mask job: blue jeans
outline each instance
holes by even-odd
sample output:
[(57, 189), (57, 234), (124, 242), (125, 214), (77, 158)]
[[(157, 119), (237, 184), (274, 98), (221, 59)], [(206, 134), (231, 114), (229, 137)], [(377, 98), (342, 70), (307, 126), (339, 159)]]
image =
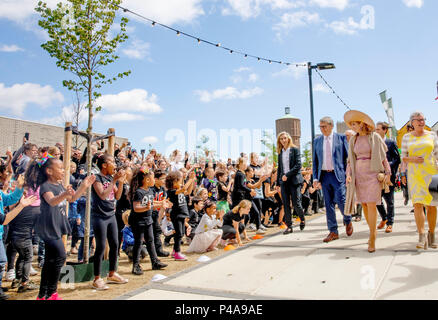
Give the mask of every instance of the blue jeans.
[(5, 266), (7, 262), (6, 253), (3, 241), (1, 239), (0, 244), (0, 286), (1, 288), (2, 280), (2, 274), (5, 268)]
[(338, 227), (336, 217), (335, 208), (335, 204), (337, 204), (343, 216), (344, 225), (348, 225), (352, 220), (351, 216), (344, 215), (344, 209), (346, 198), (346, 189), (345, 184), (338, 181), (336, 177), (334, 172), (331, 173), (323, 172), (321, 176), (320, 182), (321, 182), (324, 199), (326, 210), (326, 214), (327, 224), (329, 231), (338, 234)]

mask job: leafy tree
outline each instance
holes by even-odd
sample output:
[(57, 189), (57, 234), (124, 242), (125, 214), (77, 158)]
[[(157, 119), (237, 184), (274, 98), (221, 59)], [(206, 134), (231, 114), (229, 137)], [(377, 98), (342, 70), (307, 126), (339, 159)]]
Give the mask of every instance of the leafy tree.
[(312, 157), (311, 142), (308, 142), (305, 146), (304, 150), (302, 153), (302, 166), (305, 168), (311, 168), (312, 166)]
[[(67, 0), (67, 6), (62, 3), (58, 3), (55, 9), (49, 8), (45, 2), (40, 1), (35, 9), (40, 14), (39, 26), (47, 31), (50, 40), (40, 46), (48, 52), (51, 57), (55, 58), (57, 67), (74, 75), (74, 79), (64, 80), (63, 85), (69, 89), (85, 95), (87, 103), (88, 115), (87, 140), (87, 173), (91, 175), (91, 145), (93, 137), (92, 132), (92, 124), (94, 113), (101, 110), (101, 106), (94, 106), (95, 100), (101, 96), (100, 90), (105, 85), (110, 84), (118, 79), (129, 75), (130, 71), (123, 72), (110, 76), (104, 74), (103, 68), (120, 58), (116, 55), (116, 48), (128, 39), (126, 32), (127, 19), (123, 17), (119, 20), (120, 29), (116, 35), (112, 35), (113, 30), (111, 29), (116, 21), (116, 13), (121, 0)], [(87, 192), (87, 198), (85, 227), (84, 260), (88, 263), (88, 254), (90, 219), (90, 205), (91, 187)]]
[(276, 142), (274, 137), (270, 134), (269, 134), (265, 131), (263, 131), (263, 136), (261, 142), (269, 151), (265, 153), (266, 152), (261, 152), (261, 156), (266, 157), (275, 165), (278, 163), (278, 155), (276, 147)]

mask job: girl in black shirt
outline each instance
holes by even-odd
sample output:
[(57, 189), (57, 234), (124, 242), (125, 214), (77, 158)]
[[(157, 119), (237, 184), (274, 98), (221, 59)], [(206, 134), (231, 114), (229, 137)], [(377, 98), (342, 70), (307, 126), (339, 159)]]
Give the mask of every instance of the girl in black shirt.
[(114, 157), (107, 154), (100, 154), (97, 159), (97, 165), (100, 171), (96, 176), (96, 180), (93, 185), (92, 192), (92, 205), (91, 220), (93, 226), (96, 244), (96, 248), (94, 258), (94, 274), (95, 278), (92, 285), (95, 290), (105, 290), (109, 288), (100, 276), (101, 270), (101, 263), (103, 259), (106, 242), (108, 239), (109, 251), (109, 273), (107, 283), (123, 284), (129, 281), (116, 273), (116, 269), (118, 254), (118, 236), (117, 221), (115, 216), (116, 200), (119, 200), (123, 191), (122, 182), (125, 178), (125, 174), (124, 170), (120, 170), (115, 174), (115, 164)]
[(64, 171), (63, 162), (54, 158), (46, 153), (42, 158), (32, 162), (29, 167), (26, 175), (27, 179), (27, 185), (35, 191), (40, 186), (40, 197), (41, 201), (40, 208), (41, 212), (35, 227), (36, 231), (45, 244), (45, 258), (43, 267), (41, 272), (40, 291), (37, 300), (60, 300), (57, 291), (57, 286), (62, 266), (64, 265), (66, 258), (65, 248), (62, 239), (62, 234), (68, 234), (70, 227), (66, 216), (65, 215), (66, 201), (73, 202), (77, 200), (95, 181), (95, 176), (90, 176), (84, 179), (75, 193), (71, 185), (65, 187), (58, 182), (64, 179)]
[(255, 191), (251, 190), (246, 184), (246, 176), (244, 172), (247, 168), (247, 164), (245, 158), (240, 157), (238, 160), (237, 168), (238, 170), (235, 175), (234, 182), (234, 187), (232, 193), (232, 206), (234, 207), (238, 205), (241, 201), (246, 199), (249, 200), (256, 195)]
[(175, 230), (174, 247), (172, 255), (176, 261), (185, 261), (187, 260), (186, 256), (181, 253), (181, 242), (184, 232), (185, 219), (189, 217), (189, 213), (186, 200), (185, 193), (195, 181), (195, 172), (190, 172), (189, 180), (183, 187), (183, 174), (179, 171), (171, 171), (166, 178), (166, 186), (168, 190), (168, 200), (172, 203), (171, 218)]
[(158, 258), (154, 242), (153, 225), (153, 220), (152, 216), (154, 197), (154, 192), (152, 188), (155, 184), (154, 173), (149, 169), (145, 167), (142, 167), (134, 173), (131, 184), (130, 198), (132, 205), (132, 210), (128, 221), (132, 229), (134, 237), (133, 258), (133, 264), (132, 273), (138, 275), (142, 275), (143, 271), (139, 263), (140, 257), (140, 250), (142, 246), (143, 238), (146, 242), (147, 250), (151, 260), (153, 270), (158, 270), (166, 267), (168, 265), (161, 262)]
[[(223, 216), (223, 224), (222, 228), (223, 232), (222, 239), (224, 241), (229, 240), (236, 239), (237, 245), (241, 246), (243, 245), (240, 234), (244, 234), (244, 240), (250, 241), (246, 233), (244, 223), (245, 217), (249, 214), (252, 205), (250, 201), (246, 200), (243, 200), (235, 207), (230, 211)], [(221, 245), (226, 245), (222, 241)]]

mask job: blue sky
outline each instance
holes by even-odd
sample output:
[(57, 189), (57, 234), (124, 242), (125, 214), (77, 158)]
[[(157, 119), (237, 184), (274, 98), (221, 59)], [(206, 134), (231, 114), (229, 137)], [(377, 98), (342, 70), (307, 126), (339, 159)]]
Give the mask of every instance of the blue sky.
[[(386, 88), (394, 103), (396, 127), (404, 125), (414, 110), (423, 111), (430, 126), (438, 121), (438, 108), (436, 83), (438, 79), (436, 28), (437, 1), (429, 0), (216, 0), (125, 0), (122, 5), (145, 16), (183, 31), (236, 50), (263, 57), (290, 62), (334, 62), (336, 70), (322, 71), (323, 75), (351, 108), (366, 112), (376, 121), (387, 119), (378, 94)], [(184, 135), (180, 139), (189, 145), (188, 122), (195, 119), (197, 131), (208, 129), (219, 138), (221, 129), (254, 130), (275, 129), (275, 120), (282, 116), (286, 106), (291, 106), (292, 114), (302, 120), (302, 145), (311, 139), (307, 69), (263, 62), (230, 53), (176, 34), (159, 26), (154, 27), (125, 13), (130, 20), (128, 30), (129, 40), (118, 49), (121, 59), (106, 69), (109, 74), (132, 70), (130, 76), (104, 88), (101, 104), (104, 109), (94, 122), (94, 131), (103, 132), (114, 126), (118, 135), (129, 138), (137, 149), (148, 148), (149, 142), (161, 152), (172, 149), (176, 141), (171, 135), (181, 129)], [(40, 46), (46, 39), (36, 22), (37, 18), (32, 9), (37, 4), (36, 0), (0, 0), (0, 115), (60, 125), (71, 117), (72, 93), (62, 87), (62, 79), (70, 79), (72, 75), (57, 68), (54, 61)], [(330, 116), (336, 121), (341, 121), (346, 109), (327, 88), (314, 72), (314, 95), (316, 127), (321, 116)], [(252, 145), (243, 147), (243, 140), (240, 148), (250, 151)], [(87, 122), (83, 120), (80, 125), (83, 129)], [(49, 5), (58, 2), (49, 0)]]

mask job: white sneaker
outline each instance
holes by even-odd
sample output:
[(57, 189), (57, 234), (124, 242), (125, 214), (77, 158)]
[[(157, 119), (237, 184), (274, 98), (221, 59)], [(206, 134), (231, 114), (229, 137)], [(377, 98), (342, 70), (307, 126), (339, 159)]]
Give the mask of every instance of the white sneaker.
[(6, 281), (10, 282), (13, 281), (15, 278), (15, 270), (13, 269), (9, 271), (6, 274), (5, 282)]
[(260, 228), (260, 229), (257, 230), (256, 234), (265, 234), (266, 232), (266, 231)]
[(38, 273), (31, 265), (30, 272), (30, 276), (36, 276)]
[(267, 229), (265, 226), (261, 225), (260, 226), (259, 230), (260, 229), (264, 231), (268, 230)]
[(251, 223), (248, 227), (248, 230), (251, 231), (256, 231), (257, 229), (255, 225), (256, 224)]

